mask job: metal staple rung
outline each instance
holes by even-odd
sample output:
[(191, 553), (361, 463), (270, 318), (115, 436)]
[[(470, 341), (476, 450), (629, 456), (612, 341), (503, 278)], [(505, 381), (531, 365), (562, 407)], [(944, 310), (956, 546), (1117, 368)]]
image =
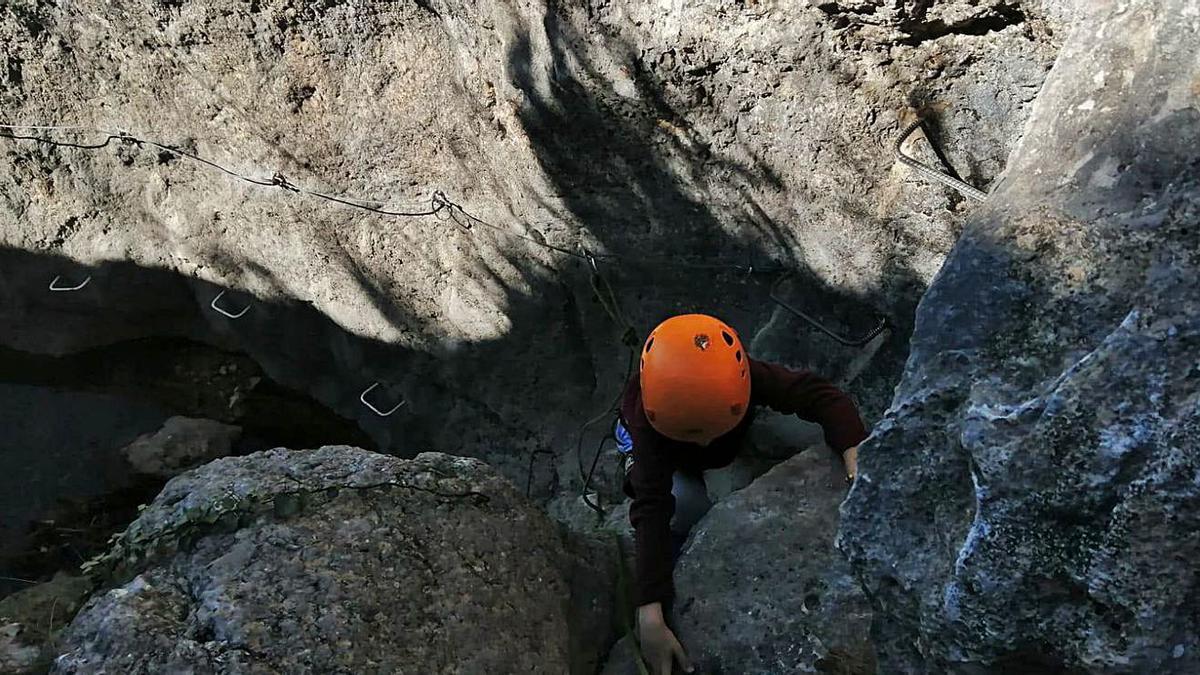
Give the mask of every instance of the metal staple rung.
[(381, 383), (377, 381), (364, 390), (360, 395), (360, 402), (380, 417), (388, 417), (407, 404), (407, 400), (403, 400), (388, 411), (384, 412), (377, 408), (366, 399), (367, 394), (378, 387)]
[(60, 287), (56, 285), (61, 280), (61, 274), (52, 280), (49, 285), (49, 290), (56, 292), (72, 292), (81, 290), (90, 282), (92, 278), (90, 275), (82, 282), (76, 286), (70, 287)]
[(222, 290), (212, 301), (210, 304), (211, 308), (223, 315), (231, 319), (237, 319), (245, 315), (251, 307), (250, 303), (238, 313), (232, 313), (218, 306), (218, 301), (225, 295), (226, 291)]

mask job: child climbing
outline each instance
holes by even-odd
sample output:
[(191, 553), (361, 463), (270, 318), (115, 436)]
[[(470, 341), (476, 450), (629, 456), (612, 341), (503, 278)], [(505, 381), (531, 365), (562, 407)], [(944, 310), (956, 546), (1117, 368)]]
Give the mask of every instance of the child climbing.
[(635, 530), (638, 619), (638, 636), (642, 652), (654, 675), (669, 675), (674, 660), (691, 673), (684, 650), (665, 620), (664, 607), (673, 598), (672, 566), (690, 529), (710, 507), (702, 472), (731, 464), (740, 450), (756, 406), (766, 406), (822, 425), (827, 444), (842, 455), (849, 482), (855, 476), (857, 447), (867, 434), (855, 405), (845, 393), (818, 375), (750, 359), (735, 331), (718, 318), (693, 313), (667, 319), (650, 334), (641, 351), (640, 367), (626, 386), (615, 431), (618, 448), (624, 455), (626, 474), (624, 490), (633, 500), (629, 517)]

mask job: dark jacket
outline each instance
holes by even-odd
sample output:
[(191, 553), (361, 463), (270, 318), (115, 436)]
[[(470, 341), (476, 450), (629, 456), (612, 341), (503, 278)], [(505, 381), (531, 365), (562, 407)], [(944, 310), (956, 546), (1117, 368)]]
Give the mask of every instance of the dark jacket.
[[(731, 463), (740, 450), (753, 416), (749, 413), (735, 429), (716, 439), (707, 447), (672, 440), (655, 431), (646, 417), (642, 402), (639, 374), (635, 373), (626, 386), (621, 405), (621, 417), (633, 440), (633, 464), (626, 479), (625, 491), (633, 500), (629, 518), (635, 530), (637, 561), (637, 604), (668, 601), (673, 594), (670, 522), (674, 512), (674, 499), (671, 493), (673, 473), (677, 470), (695, 472), (723, 467)], [(810, 372), (792, 370), (776, 365), (750, 359), (751, 389), (751, 407), (764, 406), (822, 425), (828, 446), (839, 453), (859, 443), (868, 436), (855, 405), (847, 395), (828, 381)]]

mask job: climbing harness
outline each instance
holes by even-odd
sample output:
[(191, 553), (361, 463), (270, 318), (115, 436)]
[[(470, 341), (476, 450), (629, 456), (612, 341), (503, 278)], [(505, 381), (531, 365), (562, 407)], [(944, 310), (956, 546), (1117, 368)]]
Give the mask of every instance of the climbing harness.
[[(895, 159), (928, 179), (955, 190), (972, 199), (983, 201), (987, 199), (987, 194), (959, 179), (937, 170), (903, 153), (902, 146), (906, 139), (918, 128), (922, 126), (922, 120), (918, 118), (903, 130), (894, 146)], [(922, 127), (923, 134), (928, 141), (930, 139)]]

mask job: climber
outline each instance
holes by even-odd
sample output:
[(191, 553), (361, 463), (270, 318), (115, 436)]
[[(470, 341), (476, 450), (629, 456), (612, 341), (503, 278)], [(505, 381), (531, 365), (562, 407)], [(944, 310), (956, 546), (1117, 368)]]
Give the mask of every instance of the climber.
[(853, 401), (835, 386), (817, 375), (749, 359), (736, 332), (720, 320), (704, 314), (678, 315), (663, 322), (649, 335), (642, 349), (639, 371), (627, 382), (614, 432), (626, 466), (625, 492), (633, 500), (629, 518), (635, 530), (638, 638), (643, 655), (655, 675), (670, 675), (674, 660), (691, 673), (682, 645), (665, 622), (664, 606), (672, 599), (672, 566), (690, 529), (710, 507), (701, 472), (729, 465), (737, 454), (753, 416), (752, 407), (762, 405), (821, 424), (828, 446), (841, 454), (850, 483), (856, 474), (857, 447), (867, 434)]

